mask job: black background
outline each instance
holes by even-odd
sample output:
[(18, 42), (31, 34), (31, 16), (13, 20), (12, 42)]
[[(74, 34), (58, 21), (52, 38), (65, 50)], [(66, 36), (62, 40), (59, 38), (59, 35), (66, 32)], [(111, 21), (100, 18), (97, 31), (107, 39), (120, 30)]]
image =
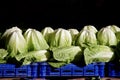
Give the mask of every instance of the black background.
[(10, 0), (9, 1), (1, 0), (0, 5), (0, 31), (4, 31), (6, 29), (15, 26), (21, 27), (19, 28), (24, 29), (30, 28), (35, 28), (40, 30), (47, 26), (50, 26), (54, 28), (54, 29), (59, 27), (68, 28), (74, 28), (81, 29), (83, 26), (88, 25), (93, 25), (99, 29), (99, 28), (114, 24), (118, 26), (120, 26), (120, 19), (119, 9), (120, 5), (118, 1), (119, 0), (26, 0), (22, 1), (18, 0), (15, 0), (11, 2)]

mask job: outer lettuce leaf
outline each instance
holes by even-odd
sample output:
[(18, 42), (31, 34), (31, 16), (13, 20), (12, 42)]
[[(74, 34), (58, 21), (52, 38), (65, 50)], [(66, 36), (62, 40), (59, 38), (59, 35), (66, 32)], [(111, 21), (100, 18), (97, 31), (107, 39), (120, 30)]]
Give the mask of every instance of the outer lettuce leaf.
[[(69, 46), (71, 47), (66, 47), (54, 49), (53, 52), (53, 58), (58, 61), (62, 61), (68, 63), (74, 61), (78, 61), (82, 56), (82, 52), (80, 47), (78, 46)], [(77, 56), (77, 57), (76, 58), (76, 56)]]
[(55, 68), (59, 68), (68, 64), (69, 63), (62, 62), (56, 61), (58, 62), (48, 62), (51, 66)]
[(114, 60), (114, 49), (111, 48), (107, 46), (100, 45), (96, 45), (96, 46), (89, 47), (84, 50), (84, 55), (85, 63), (88, 64), (95, 62), (108, 62), (112, 60), (113, 58)]
[(6, 62), (5, 58), (8, 54), (7, 50), (4, 49), (0, 49), (0, 63), (6, 63)]
[[(47, 61), (51, 56), (50, 52), (46, 50), (40, 50), (38, 51), (32, 51), (23, 56), (22, 58), (24, 58), (23, 65), (29, 64), (33, 62), (38, 62)], [(20, 57), (21, 59), (21, 56), (17, 56)]]
[(8, 54), (7, 50), (4, 49), (0, 49), (0, 59), (4, 59)]
[(120, 31), (119, 31), (115, 33), (117, 39), (117, 43), (119, 43), (120, 41)]

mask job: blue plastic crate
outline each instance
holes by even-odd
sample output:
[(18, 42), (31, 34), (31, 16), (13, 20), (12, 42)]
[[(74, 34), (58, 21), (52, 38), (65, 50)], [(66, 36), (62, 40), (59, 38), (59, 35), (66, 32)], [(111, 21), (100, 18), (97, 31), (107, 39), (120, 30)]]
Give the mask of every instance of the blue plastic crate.
[(13, 64), (0, 64), (0, 77), (15, 77), (15, 65)]
[(0, 69), (0, 77), (2, 77), (2, 69)]
[(13, 64), (0, 64), (0, 69), (10, 69), (8, 68), (12, 69), (10, 68), (15, 68), (15, 65)]
[(71, 63), (72, 64), (68, 64), (64, 66), (63, 66), (59, 69), (61, 69), (61, 76), (72, 76), (72, 72), (73, 64)]
[(105, 77), (105, 67), (106, 63), (104, 62), (96, 62), (92, 64), (97, 65), (98, 69), (98, 74), (101, 78), (104, 77)]
[(4, 69), (3, 72), (3, 77), (15, 77), (15, 68), (10, 68), (12, 69)]
[(15, 69), (16, 71), (16, 77), (31, 77), (31, 66), (29, 65), (26, 65), (19, 67)]
[(39, 65), (38, 69), (39, 71), (39, 77), (46, 77), (47, 76), (46, 72), (47, 73), (46, 69), (47, 70), (48, 63), (46, 62), (40, 62)]
[(84, 67), (84, 76), (98, 76), (98, 67), (94, 64), (88, 64), (88, 65)]
[(120, 77), (120, 64), (110, 63), (109, 62), (107, 66), (108, 70), (108, 77)]
[(84, 76), (82, 77), (87, 76), (99, 76), (98, 69), (98, 64), (91, 64), (84, 66), (78, 66), (74, 64), (71, 63), (66, 65), (59, 68), (54, 68), (50, 66), (47, 62), (42, 62), (38, 64), (40, 65), (38, 71), (39, 69), (39, 77), (51, 77), (56, 76), (60, 77), (67, 76), (67, 77), (71, 76), (69, 77), (74, 76)]
[(60, 68), (54, 68), (50, 66), (47, 62), (41, 62), (40, 65), (39, 69), (40, 73), (39, 76), (42, 77), (47, 77), (56, 76), (60, 76)]
[(78, 66), (74, 64), (72, 67), (72, 76), (83, 76), (84, 68), (83, 66)]
[(49, 66), (45, 69), (47, 70), (46, 73), (47, 71), (46, 75), (49, 76), (60, 76), (60, 68), (53, 68)]
[(29, 73), (29, 76), (34, 77), (32, 78), (36, 78), (39, 77), (38, 72), (39, 72), (39, 68), (37, 67), (39, 67), (39, 63), (32, 63), (31, 66), (31, 70), (27, 71), (32, 74), (30, 75)]

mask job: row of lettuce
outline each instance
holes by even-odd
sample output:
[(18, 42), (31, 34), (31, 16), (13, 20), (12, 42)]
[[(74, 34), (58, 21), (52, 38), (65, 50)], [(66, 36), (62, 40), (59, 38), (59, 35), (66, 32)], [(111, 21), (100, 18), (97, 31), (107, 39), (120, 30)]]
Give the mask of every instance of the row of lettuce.
[(37, 30), (32, 28), (29, 28), (24, 31), (17, 27), (13, 27), (8, 29), (3, 33), (1, 34), (0, 43), (1, 47), (0, 52), (0, 63), (16, 63), (14, 64), (20, 63), (20, 65), (24, 65), (29, 64), (35, 62), (40, 62), (44, 61), (48, 62), (51, 66), (56, 67), (60, 67), (70, 63), (85, 63), (86, 65), (95, 62), (107, 62), (112, 61), (117, 59), (119, 62), (120, 40), (120, 29), (119, 27), (115, 25), (111, 25), (104, 27), (99, 30), (97, 30), (94, 26), (90, 25), (86, 25), (80, 30), (79, 30), (72, 28), (68, 29), (60, 28), (54, 29), (51, 27), (46, 27), (40, 31)]

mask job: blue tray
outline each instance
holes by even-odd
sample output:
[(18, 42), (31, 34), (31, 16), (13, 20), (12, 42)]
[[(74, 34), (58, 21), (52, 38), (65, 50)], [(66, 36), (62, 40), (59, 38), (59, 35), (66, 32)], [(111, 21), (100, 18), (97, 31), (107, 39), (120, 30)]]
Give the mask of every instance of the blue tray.
[(120, 77), (120, 63), (117, 64), (113, 63), (109, 63), (107, 64), (108, 72), (108, 77)]
[[(50, 66), (47, 62), (42, 62), (38, 63), (34, 63), (27, 65), (26, 65), (19, 67), (14, 66), (16, 65), (10, 64), (0, 64), (0, 77), (29, 77), (33, 78), (36, 77), (34, 78), (43, 77), (41, 78), (50, 77), (75, 77), (73, 76), (82, 77), (90, 76), (94, 76), (98, 77), (96, 76), (104, 77), (105, 75), (105, 63), (94, 63), (84, 66), (79, 66), (72, 63), (66, 65), (59, 68), (54, 68)], [(116, 73), (114, 69), (113, 70), (112, 65), (114, 68), (114, 65), (112, 64), (108, 64), (112, 66), (110, 68), (109, 66), (109, 71), (112, 71), (110, 72), (109, 72), (109, 76), (117, 76), (115, 75), (119, 76), (118, 74), (120, 73)]]
[(93, 63), (86, 66), (81, 66), (83, 67), (79, 66), (78, 66), (72, 63), (66, 65), (59, 68), (54, 68), (50, 66), (47, 62), (43, 62), (39, 64), (39, 70), (38, 68), (39, 72), (39, 77), (51, 77), (56, 76), (60, 77), (65, 76), (67, 77), (72, 76), (78, 76), (76, 77), (80, 76), (84, 76), (82, 77), (87, 76), (98, 76), (103, 77), (104, 75), (104, 71), (105, 63)]
[[(29, 66), (31, 66), (31, 70), (27, 71), (29, 72), (29, 76), (34, 77), (32, 78), (36, 77), (34, 78), (38, 77), (39, 68), (37, 67), (39, 67), (39, 63), (33, 63)], [(30, 75), (30, 73), (31, 73), (31, 74)]]
[(98, 74), (101, 78), (104, 77), (105, 77), (105, 73), (106, 63), (104, 62), (97, 62), (92, 64), (96, 65), (98, 68)]
[(0, 77), (15, 77), (15, 65), (13, 64), (0, 64)]
[(31, 77), (31, 66), (29, 65), (25, 65), (17, 68), (15, 68), (16, 72), (16, 77)]

